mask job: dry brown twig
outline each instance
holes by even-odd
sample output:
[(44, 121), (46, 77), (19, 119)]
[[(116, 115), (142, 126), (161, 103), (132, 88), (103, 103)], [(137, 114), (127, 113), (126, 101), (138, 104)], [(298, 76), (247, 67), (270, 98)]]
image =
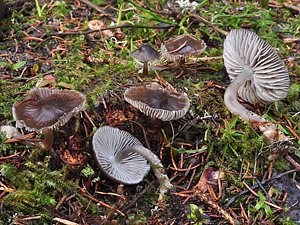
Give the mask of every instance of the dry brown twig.
[(194, 196), (198, 198), (202, 201), (203, 201), (208, 204), (224, 217), (230, 224), (235, 225), (235, 221), (231, 215), (223, 209), (215, 202), (213, 202), (210, 198), (208, 194), (203, 194), (198, 191), (195, 191)]

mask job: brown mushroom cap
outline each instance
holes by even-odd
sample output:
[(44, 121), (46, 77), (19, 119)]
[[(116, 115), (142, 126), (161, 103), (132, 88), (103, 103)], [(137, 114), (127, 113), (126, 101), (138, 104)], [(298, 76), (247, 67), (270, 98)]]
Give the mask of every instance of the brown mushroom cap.
[(182, 59), (186, 59), (196, 54), (201, 54), (206, 49), (206, 45), (204, 41), (200, 39), (199, 39), (194, 35), (188, 34), (184, 34), (175, 37), (163, 43), (162, 42), (161, 49), (163, 54), (169, 59), (173, 61), (177, 61)]
[(50, 128), (52, 129), (63, 125), (73, 116), (78, 112), (84, 110), (85, 104), (85, 96), (82, 94), (74, 90), (58, 90), (56, 89), (52, 90), (48, 88), (35, 88), (28, 91), (27, 94), (27, 98), (23, 101), (19, 103), (16, 102), (13, 106), (12, 110), (13, 112), (13, 116), (16, 121), (16, 126), (22, 128), (20, 127), (25, 127), (29, 131), (43, 132), (44, 129)]
[(140, 48), (129, 53), (129, 55), (133, 58), (143, 61), (147, 61), (152, 62), (160, 60), (161, 56), (161, 54), (153, 48), (151, 46), (145, 45), (143, 46), (140, 47)]
[(255, 33), (244, 29), (234, 29), (228, 34), (224, 43), (224, 63), (227, 71), (231, 79), (235, 79), (247, 66), (253, 71), (253, 78), (245, 82), (242, 87), (239, 88), (238, 92), (239, 96), (250, 103), (254, 103), (254, 99), (257, 98), (259, 102), (265, 104), (274, 102), (279, 100), (285, 98), (289, 90), (290, 81), (287, 68), (283, 62), (271, 46), (267, 42), (263, 40)]
[(163, 121), (175, 120), (180, 118), (185, 115), (189, 108), (189, 99), (186, 93), (174, 91), (166, 90), (156, 83), (151, 84), (144, 87), (133, 87), (126, 90), (124, 96), (125, 100), (135, 107), (137, 108), (148, 116), (154, 117)]

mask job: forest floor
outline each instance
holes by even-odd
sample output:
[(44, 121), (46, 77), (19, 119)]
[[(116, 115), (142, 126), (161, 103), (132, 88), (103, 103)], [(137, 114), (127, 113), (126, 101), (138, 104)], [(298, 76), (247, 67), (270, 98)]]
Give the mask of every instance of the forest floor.
[[(93, 0), (59, 1), (5, 0), (6, 12), (0, 26), (0, 125), (16, 125), (12, 110), (13, 105), (26, 99), (26, 92), (35, 87), (78, 91), (86, 96), (85, 110), (72, 117), (64, 126), (54, 129), (54, 142), (51, 149), (42, 150), (20, 144), (21, 139), (9, 140), (4, 134), (0, 134), (0, 225), (13, 224), (169, 224), (300, 224), (299, 184), (300, 105), (299, 95), (300, 87), (300, 44), (300, 2), (296, 0), (286, 1), (213, 1), (209, 0), (197, 1), (182, 0), (176, 1), (112, 1)], [(224, 93), (230, 81), (223, 59), (224, 40), (231, 30), (241, 28), (252, 31), (272, 46), (288, 69), (291, 86), (286, 98), (271, 104), (252, 104), (238, 98), (242, 106), (277, 124), (281, 132), (290, 140), (271, 142), (263, 137), (260, 131), (248, 122), (244, 122), (229, 112), (224, 103)], [(110, 126), (129, 132), (160, 159), (174, 188), (168, 191), (162, 200), (158, 199), (160, 185), (152, 169), (140, 183), (133, 185), (122, 185), (106, 177), (98, 167), (97, 160), (93, 154), (92, 138), (95, 131), (102, 126)], [(154, 81), (167, 89), (186, 92), (190, 102), (189, 110), (182, 118), (162, 123), (160, 127), (153, 126), (151, 119), (124, 100), (124, 93), (128, 88), (147, 85)], [(143, 63), (130, 57), (129, 53), (146, 44), (160, 51), (161, 44), (173, 37), (190, 33), (205, 42), (207, 46), (204, 52), (187, 59), (185, 66), (177, 69), (162, 69), (175, 63), (164, 57), (148, 66), (158, 66), (145, 77), (141, 72)], [(43, 134), (22, 129), (18, 130), (32, 139), (43, 139)], [(89, 28), (88, 23), (96, 19), (103, 26)]]

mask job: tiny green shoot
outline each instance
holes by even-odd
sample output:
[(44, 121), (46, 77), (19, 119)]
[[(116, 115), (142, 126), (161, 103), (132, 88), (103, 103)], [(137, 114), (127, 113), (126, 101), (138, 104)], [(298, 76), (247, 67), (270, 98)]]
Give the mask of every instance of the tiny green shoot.
[(9, 75), (11, 78), (11, 72), (20, 68), (26, 64), (26, 61), (22, 61), (14, 64), (10, 64), (6, 62), (0, 62), (0, 65), (5, 66), (7, 66), (9, 69)]

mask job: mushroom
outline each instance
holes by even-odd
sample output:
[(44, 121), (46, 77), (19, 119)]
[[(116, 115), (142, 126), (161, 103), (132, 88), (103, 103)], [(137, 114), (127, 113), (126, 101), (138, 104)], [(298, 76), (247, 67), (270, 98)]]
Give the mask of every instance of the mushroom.
[(145, 114), (151, 117), (152, 122), (157, 125), (162, 121), (167, 121), (179, 119), (185, 115), (189, 108), (189, 99), (186, 93), (183, 92), (167, 90), (162, 87), (156, 83), (151, 84), (143, 87), (132, 87), (126, 90), (124, 94), (125, 100)]
[(99, 167), (106, 176), (117, 182), (130, 185), (139, 183), (148, 173), (150, 168), (147, 162), (149, 162), (158, 180), (161, 184), (160, 192), (162, 197), (165, 192), (173, 186), (165, 173), (163, 166), (157, 156), (148, 149), (144, 147), (139, 140), (127, 132), (119, 129), (107, 126), (104, 126), (97, 129), (97, 130), (94, 134), (92, 142), (93, 146), (93, 152)]
[[(104, 30), (97, 32), (94, 33), (90, 33), (87, 35), (93, 39), (95, 38), (99, 38), (103, 41), (111, 37), (113, 37), (113, 33), (109, 30)], [(94, 30), (106, 28), (108, 27), (100, 20), (92, 20), (88, 22), (88, 27), (90, 30)]]
[(139, 60), (144, 61), (143, 71), (143, 75), (145, 78), (148, 74), (148, 62), (154, 62), (160, 60), (161, 56), (161, 54), (153, 48), (151, 46), (145, 45), (143, 46), (142, 46), (138, 49), (131, 52), (128, 54), (133, 58)]
[(186, 59), (194, 55), (203, 53), (206, 48), (206, 44), (203, 40), (199, 39), (194, 35), (188, 34), (184, 34), (175, 37), (161, 44), (161, 49), (166, 58), (176, 62), (174, 65), (169, 68), (176, 69), (180, 67), (185, 64)]
[(53, 141), (53, 129), (63, 125), (68, 122), (68, 120), (78, 112), (84, 110), (85, 104), (85, 96), (82, 94), (74, 90), (58, 90), (56, 89), (52, 90), (48, 88), (35, 88), (28, 91), (26, 99), (19, 103), (16, 102), (13, 106), (12, 110), (13, 112), (13, 116), (16, 121), (16, 127), (20, 128), (25, 127), (29, 131), (33, 131), (43, 133), (44, 139), (40, 142), (35, 143), (32, 146), (42, 149), (47, 149), (51, 148)]
[(231, 113), (238, 115), (243, 120), (257, 125), (265, 137), (271, 140), (276, 139), (281, 140), (286, 140), (286, 138), (275, 124), (271, 124), (265, 119), (243, 107), (237, 100), (237, 93), (246, 101), (253, 103), (255, 98), (262, 103), (271, 103), (285, 98), (289, 90), (290, 81), (287, 69), (285, 65), (270, 45), (253, 32), (242, 29), (233, 29), (228, 35), (224, 43), (224, 63), (227, 71), (232, 81), (225, 91), (224, 100), (226, 106)]

